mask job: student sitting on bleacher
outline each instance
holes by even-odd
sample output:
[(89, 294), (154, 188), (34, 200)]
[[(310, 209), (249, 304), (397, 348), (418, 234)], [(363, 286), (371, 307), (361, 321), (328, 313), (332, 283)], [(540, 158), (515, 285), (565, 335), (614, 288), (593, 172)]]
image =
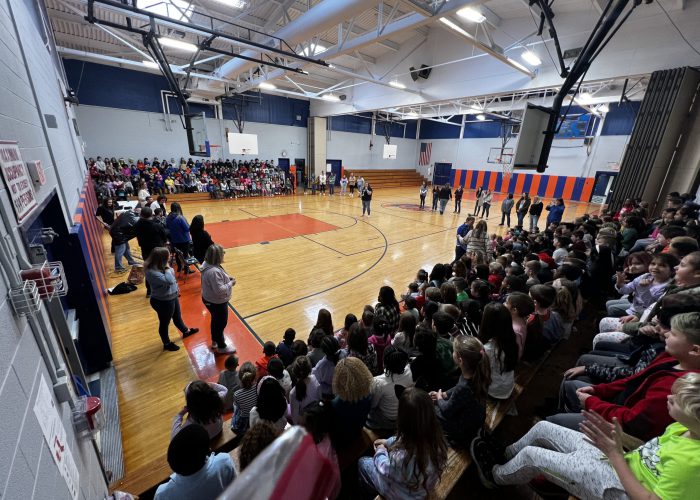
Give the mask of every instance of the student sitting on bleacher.
[(290, 368), (292, 374), (296, 382), (290, 393), (289, 399), (290, 407), (290, 416), (292, 423), (299, 425), (301, 416), (306, 407), (321, 400), (321, 387), (315, 376), (311, 374), (312, 370), (311, 363), (307, 356), (300, 356), (295, 359)]
[(646, 369), (632, 376), (606, 384), (591, 385), (581, 381), (565, 381), (561, 393), (560, 409), (568, 412), (549, 417), (548, 421), (576, 430), (583, 419), (581, 409), (597, 412), (609, 421), (616, 417), (625, 432), (640, 439), (649, 439), (662, 433), (665, 426), (671, 422), (666, 405), (666, 400), (674, 381), (688, 372), (700, 372), (700, 312), (675, 315), (671, 321), (671, 330), (666, 335), (666, 349)]
[(386, 440), (380, 439), (374, 442), (375, 453), (373, 457), (362, 457), (358, 464), (361, 485), (367, 497), (374, 497), (377, 493), (387, 500), (402, 499), (425, 499), (436, 487), (447, 460), (447, 447), (433, 410), (430, 397), (423, 391), (413, 388), (404, 390), (399, 399), (397, 427), (397, 434)]
[(368, 415), (371, 405), (371, 389), (373, 378), (371, 373), (360, 359), (352, 357), (347, 357), (339, 361), (334, 372), (332, 388), (335, 397), (331, 402), (334, 418), (334, 424), (332, 432), (333, 441), (340, 446), (348, 445), (358, 439)]
[(525, 484), (540, 475), (581, 499), (618, 498), (639, 498), (671, 500), (684, 500), (697, 497), (700, 485), (700, 374), (692, 373), (679, 378), (673, 384), (667, 405), (671, 423), (647, 442), (635, 450), (625, 453), (622, 444), (623, 432), (617, 420), (612, 423), (593, 412), (587, 412), (581, 433), (540, 421), (521, 439), (507, 448), (504, 457), (495, 456), (490, 440), (477, 438), (472, 444), (472, 457), (477, 465), (482, 482), (488, 487), (512, 484)]
[[(224, 406), (223, 401), (228, 391), (226, 387), (218, 384), (197, 380), (187, 385), (184, 391), (186, 404), (173, 420), (171, 437), (175, 436), (180, 430), (189, 425), (195, 423), (204, 427), (208, 433), (210, 439), (222, 432)], [(185, 421), (185, 414), (189, 415)]]
[(404, 351), (390, 345), (384, 351), (384, 373), (375, 377), (372, 386), (372, 406), (366, 424), (368, 428), (380, 431), (392, 431), (396, 428), (396, 424), (399, 402), (396, 391), (413, 386), (413, 381), (410, 366), (408, 366), (408, 354)]
[(518, 344), (512, 325), (511, 313), (504, 305), (497, 303), (491, 303), (485, 307), (479, 333), (479, 337), (484, 344), (484, 348), (490, 364), (491, 382), (488, 391), (489, 396), (496, 399), (506, 399), (510, 397), (514, 387), (514, 372), (518, 359)]
[(491, 380), (489, 360), (482, 344), (476, 337), (459, 337), (455, 338), (453, 346), (454, 351), (453, 358), (460, 370), (461, 374), (457, 385), (446, 391), (439, 390), (430, 394), (436, 406), (437, 417), (448, 441), (453, 448), (465, 449), (485, 422), (485, 404)]
[(276, 427), (280, 432), (284, 430), (287, 424), (286, 416), (288, 408), (284, 390), (274, 377), (267, 375), (258, 381), (257, 390), (257, 398), (256, 405), (250, 411), (250, 425), (251, 429), (258, 421), (265, 421)]
[(210, 452), (208, 433), (201, 425), (193, 424), (182, 429), (171, 441), (168, 448), (167, 457), (168, 463), (174, 472), (167, 483), (160, 485), (155, 494), (155, 500), (189, 500), (193, 498), (204, 500), (215, 500), (237, 476), (232, 459), (227, 453), (214, 454)]

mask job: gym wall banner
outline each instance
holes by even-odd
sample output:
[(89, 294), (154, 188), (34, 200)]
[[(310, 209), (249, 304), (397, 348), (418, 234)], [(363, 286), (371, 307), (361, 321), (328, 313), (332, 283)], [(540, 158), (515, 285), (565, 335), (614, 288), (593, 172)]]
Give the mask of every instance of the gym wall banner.
[(35, 193), (33, 187), (33, 182), (22, 159), (19, 147), (17, 141), (0, 141), (0, 167), (11, 200), (18, 224), (22, 223), (38, 205)]

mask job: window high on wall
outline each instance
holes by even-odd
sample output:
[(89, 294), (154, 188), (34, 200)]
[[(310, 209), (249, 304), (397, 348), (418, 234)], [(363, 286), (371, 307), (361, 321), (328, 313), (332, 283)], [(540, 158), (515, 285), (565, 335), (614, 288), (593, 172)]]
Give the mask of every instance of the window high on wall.
[(181, 0), (137, 0), (137, 8), (152, 12), (159, 15), (165, 16), (178, 21), (189, 21), (194, 9), (193, 3)]

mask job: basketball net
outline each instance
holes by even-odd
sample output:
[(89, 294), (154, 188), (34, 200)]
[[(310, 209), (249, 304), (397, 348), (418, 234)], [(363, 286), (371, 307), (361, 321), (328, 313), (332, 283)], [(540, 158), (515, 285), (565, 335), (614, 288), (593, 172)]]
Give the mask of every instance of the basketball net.
[(502, 171), (502, 176), (504, 180), (509, 180), (512, 175), (513, 171), (513, 164), (502, 163), (500, 158), (498, 163), (501, 163)]

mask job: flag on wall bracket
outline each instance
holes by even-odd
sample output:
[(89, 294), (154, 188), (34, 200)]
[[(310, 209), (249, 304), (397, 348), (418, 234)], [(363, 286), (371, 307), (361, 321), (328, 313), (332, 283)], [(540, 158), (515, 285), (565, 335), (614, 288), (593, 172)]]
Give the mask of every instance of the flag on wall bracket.
[(420, 150), (419, 159), (418, 165), (422, 166), (429, 165), (430, 163), (432, 147), (432, 142), (421, 142), (420, 146)]

